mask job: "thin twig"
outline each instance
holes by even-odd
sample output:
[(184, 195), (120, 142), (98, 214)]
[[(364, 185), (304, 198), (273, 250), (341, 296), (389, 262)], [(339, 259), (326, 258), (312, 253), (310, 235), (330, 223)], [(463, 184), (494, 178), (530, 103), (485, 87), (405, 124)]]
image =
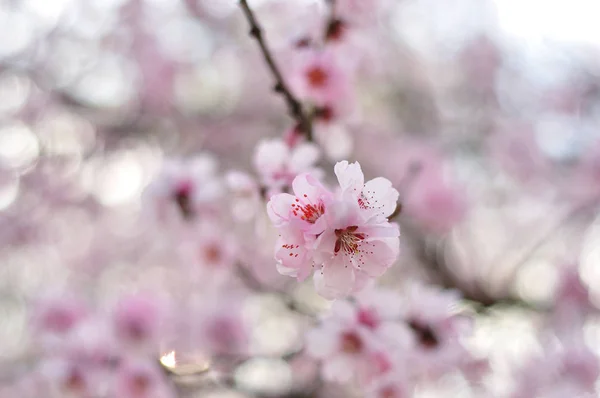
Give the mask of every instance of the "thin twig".
[(301, 103), (292, 93), (290, 89), (287, 85), (266, 43), (261, 27), (246, 0), (240, 0), (239, 3), (251, 27), (249, 34), (255, 38), (259, 45), (263, 56), (276, 82), (273, 90), (283, 96), (287, 104), (290, 115), (296, 120), (300, 129), (309, 141), (312, 141), (312, 123), (310, 118), (303, 108)]

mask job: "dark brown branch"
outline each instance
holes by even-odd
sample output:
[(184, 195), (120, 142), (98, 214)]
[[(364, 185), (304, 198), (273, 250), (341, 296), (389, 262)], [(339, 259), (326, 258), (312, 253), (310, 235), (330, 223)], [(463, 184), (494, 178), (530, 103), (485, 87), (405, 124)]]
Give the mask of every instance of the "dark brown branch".
[(249, 34), (258, 42), (263, 56), (276, 82), (274, 87), (274, 91), (282, 95), (286, 101), (290, 115), (296, 120), (300, 129), (309, 141), (312, 141), (312, 123), (311, 119), (305, 111), (301, 103), (292, 93), (285, 81), (266, 43), (262, 29), (246, 0), (240, 0), (239, 3), (251, 27)]

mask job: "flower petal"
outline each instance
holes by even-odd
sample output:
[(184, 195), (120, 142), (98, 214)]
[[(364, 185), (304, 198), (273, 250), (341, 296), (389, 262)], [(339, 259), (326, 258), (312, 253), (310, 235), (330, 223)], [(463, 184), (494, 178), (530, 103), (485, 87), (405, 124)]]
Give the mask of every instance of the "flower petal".
[(353, 289), (355, 280), (354, 269), (351, 265), (346, 264), (343, 260), (345, 256), (338, 256), (335, 261), (323, 266), (321, 272), (316, 272), (314, 281), (317, 292), (327, 299), (334, 299), (344, 297), (348, 295)]
[(349, 190), (353, 191), (357, 195), (361, 193), (364, 183), (364, 176), (360, 164), (357, 162), (349, 164), (347, 161), (341, 161), (336, 164), (334, 168), (335, 173), (338, 179), (339, 183), (343, 191)]

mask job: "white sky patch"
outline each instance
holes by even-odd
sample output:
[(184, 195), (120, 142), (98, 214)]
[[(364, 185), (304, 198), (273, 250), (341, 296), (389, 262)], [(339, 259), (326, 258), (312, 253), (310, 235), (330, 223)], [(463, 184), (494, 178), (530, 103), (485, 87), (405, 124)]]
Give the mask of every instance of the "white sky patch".
[(529, 45), (541, 44), (546, 40), (570, 43), (580, 43), (600, 45), (600, 25), (597, 20), (600, 13), (600, 1), (594, 0), (493, 0), (497, 8), (499, 25), (507, 34), (525, 42)]

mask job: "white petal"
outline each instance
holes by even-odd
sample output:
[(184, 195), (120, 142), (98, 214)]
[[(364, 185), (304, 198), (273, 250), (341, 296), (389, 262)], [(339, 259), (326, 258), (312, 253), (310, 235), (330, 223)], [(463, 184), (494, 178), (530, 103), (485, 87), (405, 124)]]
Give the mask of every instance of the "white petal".
[(290, 162), (291, 169), (298, 173), (308, 171), (319, 159), (321, 154), (319, 147), (311, 143), (302, 143), (295, 148), (293, 152), (291, 157)]
[(364, 184), (364, 176), (360, 164), (357, 162), (349, 164), (347, 161), (342, 161), (335, 164), (334, 171), (337, 177), (339, 183), (343, 191), (349, 190), (353, 191), (357, 196), (362, 191)]
[(282, 275), (286, 276), (295, 277), (296, 277), (299, 271), (297, 268), (292, 268), (284, 266), (281, 261), (277, 261), (276, 266), (277, 271)]
[(332, 262), (324, 266), (321, 272), (315, 272), (315, 286), (319, 294), (326, 298), (331, 299), (346, 297), (353, 289), (355, 280), (354, 269), (351, 265), (344, 264), (344, 262), (340, 260)]

